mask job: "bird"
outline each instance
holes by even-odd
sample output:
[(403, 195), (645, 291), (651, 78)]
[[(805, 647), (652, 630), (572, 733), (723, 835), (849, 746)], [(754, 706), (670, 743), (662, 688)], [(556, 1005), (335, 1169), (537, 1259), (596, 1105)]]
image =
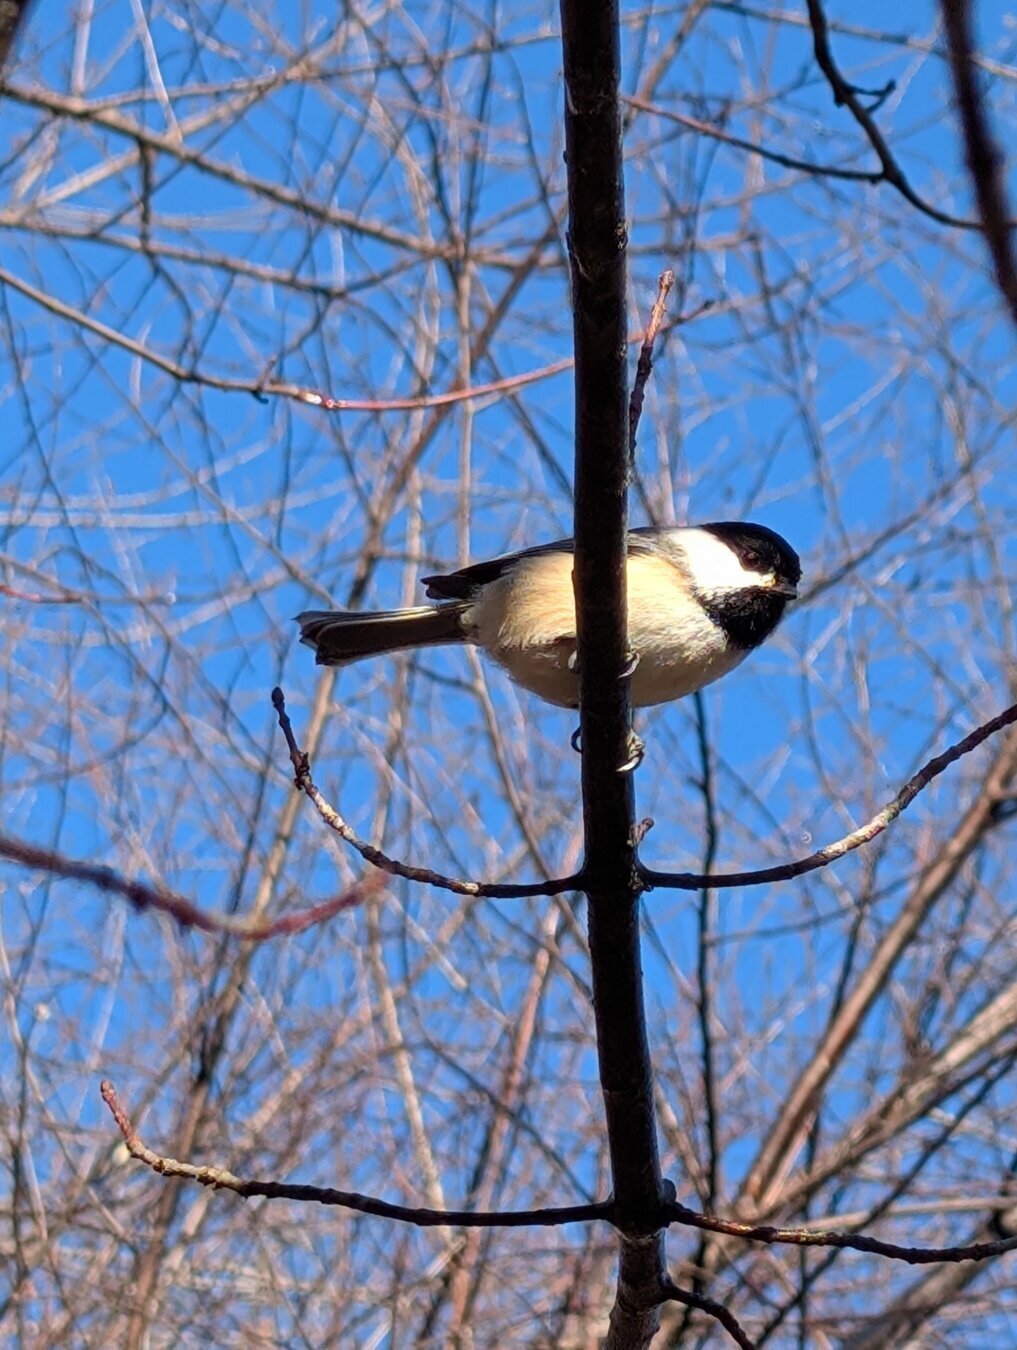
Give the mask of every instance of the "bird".
[[(633, 656), (630, 692), (632, 707), (648, 707), (683, 698), (731, 672), (776, 629), (789, 603), (797, 598), (802, 566), (798, 554), (782, 536), (762, 524), (722, 521), (693, 526), (635, 528), (628, 532), (626, 573), (629, 646)], [(574, 709), (580, 705), (573, 570), (574, 540), (564, 538), (423, 579), (431, 605), (387, 611), (306, 611), (296, 616), (302, 642), (315, 649), (317, 664), (341, 667), (372, 656), (431, 646), (469, 644), (482, 648), (517, 684), (553, 705)]]

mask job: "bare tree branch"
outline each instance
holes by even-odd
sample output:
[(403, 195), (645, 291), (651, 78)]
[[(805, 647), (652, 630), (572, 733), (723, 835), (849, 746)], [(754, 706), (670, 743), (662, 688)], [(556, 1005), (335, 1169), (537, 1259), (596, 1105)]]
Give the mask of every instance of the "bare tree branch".
[(478, 398), (500, 395), (558, 375), (572, 368), (575, 359), (564, 358), (539, 369), (468, 388), (450, 390), (443, 393), (392, 399), (362, 399), (338, 397), (286, 381), (278, 381), (266, 375), (254, 380), (231, 379), (200, 370), (195, 366), (187, 367), (147, 345), (121, 333), (0, 267), (0, 281), (51, 312), (155, 367), (182, 384), (191, 384), (219, 391), (250, 394), (258, 398), (281, 397), (330, 412), (397, 412), (446, 407)]
[[(844, 78), (835, 62), (830, 44), (828, 24), (821, 0), (806, 0), (816, 59), (832, 90), (836, 104), (847, 108), (867, 137), (880, 162), (881, 169), (879, 178), (892, 186), (915, 208), (940, 224), (965, 229), (977, 228), (977, 224), (943, 211), (921, 197), (911, 185), (872, 113), (861, 101), (858, 90)], [(892, 85), (877, 95), (877, 102), (892, 90)]]
[(662, 1189), (642, 980), (634, 796), (630, 766), (633, 759), (625, 578), (628, 480), (625, 290), (626, 224), (621, 143), (619, 10), (615, 0), (590, 6), (579, 0), (561, 0), (573, 325), (576, 359), (575, 586), (578, 645), (585, 857), (582, 882), (589, 901), (589, 935), (598, 1054), (617, 1216), (621, 1237), (617, 1290), (605, 1346), (610, 1350), (649, 1344), (656, 1327), (665, 1262), (660, 1217)]
[(992, 259), (998, 286), (1017, 324), (1017, 267), (1013, 247), (1013, 226), (1005, 189), (1005, 159), (992, 134), (976, 74), (970, 0), (942, 0), (941, 8), (968, 164), (978, 205), (982, 228)]
[(622, 97), (625, 104), (639, 111), (675, 124), (773, 163), (812, 175), (874, 185), (883, 180), (882, 171), (853, 169), (819, 163), (788, 155), (748, 140), (728, 131), (718, 122), (706, 121), (633, 95), (627, 95)]
[(307, 1185), (245, 1179), (219, 1167), (194, 1165), (161, 1155), (148, 1148), (138, 1136), (110, 1081), (104, 1079), (100, 1086), (102, 1097), (114, 1118), (130, 1155), (162, 1175), (189, 1179), (209, 1188), (229, 1190), (245, 1198), (287, 1199), (340, 1207), (421, 1227), (456, 1226), (470, 1228), (552, 1226), (594, 1219), (612, 1222), (615, 1207), (612, 1201), (544, 1209), (484, 1213), (466, 1210), (437, 1211), (424, 1207), (402, 1206), (357, 1193)]
[(183, 927), (193, 927), (208, 933), (225, 935), (255, 943), (281, 936), (293, 935), (330, 919), (340, 912), (360, 905), (381, 887), (381, 875), (370, 876), (338, 895), (297, 912), (288, 913), (269, 920), (205, 911), (179, 894), (120, 876), (111, 867), (87, 863), (4, 836), (0, 836), (0, 856), (27, 868), (89, 885), (105, 892), (122, 896), (140, 911), (151, 909), (168, 915)]
[(298, 748), (286, 707), (282, 690), (277, 687), (272, 691), (272, 698), (295, 772), (295, 787), (309, 798), (326, 825), (354, 848), (365, 860), (385, 873), (462, 895), (493, 898), (521, 898), (558, 895), (577, 888), (580, 874), (533, 883), (487, 883), (449, 877), (425, 867), (420, 867), (392, 858), (370, 843), (359, 838), (341, 815), (322, 795), (311, 778), (309, 756)]
[(684, 1226), (689, 1226), (765, 1244), (787, 1244), (801, 1247), (838, 1248), (870, 1253), (911, 1264), (932, 1264), (941, 1262), (984, 1261), (1017, 1249), (1017, 1236), (971, 1244), (930, 1248), (913, 1247), (890, 1243), (861, 1234), (854, 1234), (832, 1229), (782, 1228), (766, 1225), (755, 1225), (697, 1213), (677, 1204), (672, 1204), (669, 1209), (672, 1220)]
[(722, 1304), (704, 1295), (688, 1290), (682, 1289), (669, 1279), (663, 1286), (666, 1297), (689, 1308), (703, 1312), (720, 1323), (728, 1333), (735, 1344), (745, 1350), (755, 1350), (756, 1343), (746, 1333), (733, 1313)]
[(930, 760), (910, 779), (887, 805), (867, 822), (840, 839), (795, 862), (745, 872), (704, 875), (664, 872), (640, 866), (640, 873), (647, 886), (697, 891), (706, 885), (726, 888), (765, 884), (787, 880), (827, 866), (879, 836), (914, 800), (926, 786), (953, 764), (1001, 730), (1017, 722), (1017, 705), (1012, 705), (939, 755)]
[(637, 432), (644, 401), (646, 385), (652, 370), (654, 344), (664, 320), (667, 297), (674, 285), (674, 271), (666, 268), (661, 274), (658, 281), (658, 292), (641, 345), (635, 378), (631, 392), (628, 411), (629, 449), (630, 461), (634, 463), (635, 459)]

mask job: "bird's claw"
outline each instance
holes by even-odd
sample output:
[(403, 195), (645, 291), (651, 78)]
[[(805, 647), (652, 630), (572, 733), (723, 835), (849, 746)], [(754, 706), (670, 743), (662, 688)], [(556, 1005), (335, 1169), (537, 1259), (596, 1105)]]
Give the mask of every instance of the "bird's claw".
[[(619, 773), (632, 773), (644, 759), (645, 743), (633, 730), (629, 735), (628, 750), (628, 757), (618, 768)], [(635, 651), (631, 651), (626, 654), (625, 663), (618, 677), (622, 680), (631, 678), (639, 664), (639, 654)], [(577, 727), (570, 737), (570, 745), (576, 753), (582, 753), (581, 740), (581, 728)], [(574, 650), (567, 660), (568, 669), (573, 672), (578, 672), (578, 651)]]
[(618, 769), (619, 774), (627, 774), (633, 772), (641, 763), (644, 757), (645, 749), (645, 742), (633, 730), (629, 735), (628, 750), (629, 757)]
[[(626, 679), (633, 675), (640, 662), (639, 652), (631, 651), (626, 654), (624, 665), (619, 674), (619, 679)], [(572, 651), (567, 659), (567, 669), (574, 674), (579, 672), (578, 649)]]
[[(634, 732), (630, 732), (628, 744), (628, 758), (617, 768), (620, 774), (632, 773), (642, 762), (645, 752), (645, 741)], [(571, 748), (577, 753), (582, 753), (581, 738), (581, 727), (577, 727), (570, 737)]]

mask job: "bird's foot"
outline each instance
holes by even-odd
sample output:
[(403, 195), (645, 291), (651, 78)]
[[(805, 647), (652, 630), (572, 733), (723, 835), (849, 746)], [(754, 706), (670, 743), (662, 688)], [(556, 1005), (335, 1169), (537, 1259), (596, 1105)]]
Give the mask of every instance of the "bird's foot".
[[(645, 742), (633, 730), (629, 736), (626, 760), (617, 768), (620, 774), (632, 773), (642, 762), (645, 752)], [(581, 727), (577, 727), (570, 737), (571, 748), (577, 753), (582, 753), (581, 738)]]
[[(639, 653), (635, 651), (630, 651), (626, 655), (624, 664), (619, 674), (619, 679), (625, 679), (631, 677), (637, 668), (640, 660)], [(566, 664), (568, 670), (572, 673), (578, 674), (579, 669), (578, 650), (573, 650), (568, 657)]]
[(641, 763), (644, 757), (645, 749), (645, 742), (632, 730), (629, 735), (628, 748), (628, 758), (618, 769), (619, 774), (627, 774), (633, 772)]
[(640, 658), (638, 651), (630, 651), (626, 654), (625, 663), (619, 675), (619, 679), (623, 679), (630, 678), (635, 672), (639, 664)]

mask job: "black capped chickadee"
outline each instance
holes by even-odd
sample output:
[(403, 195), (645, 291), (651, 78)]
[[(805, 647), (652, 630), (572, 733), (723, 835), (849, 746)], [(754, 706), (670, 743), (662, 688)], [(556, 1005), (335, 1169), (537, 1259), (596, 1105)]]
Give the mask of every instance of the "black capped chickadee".
[[(695, 527), (639, 527), (628, 534), (627, 587), (629, 645), (637, 661), (631, 680), (631, 703), (637, 707), (664, 703), (692, 693), (731, 671), (776, 628), (789, 601), (795, 599), (802, 570), (797, 553), (781, 536), (763, 525), (738, 522), (717, 522)], [(302, 642), (316, 649), (316, 663), (338, 667), (374, 655), (419, 647), (464, 643), (479, 646), (520, 685), (555, 705), (576, 709), (579, 701), (573, 580), (573, 539), (566, 539), (475, 564), (450, 574), (425, 577), (426, 593), (439, 604), (384, 612), (307, 611), (297, 616)]]

